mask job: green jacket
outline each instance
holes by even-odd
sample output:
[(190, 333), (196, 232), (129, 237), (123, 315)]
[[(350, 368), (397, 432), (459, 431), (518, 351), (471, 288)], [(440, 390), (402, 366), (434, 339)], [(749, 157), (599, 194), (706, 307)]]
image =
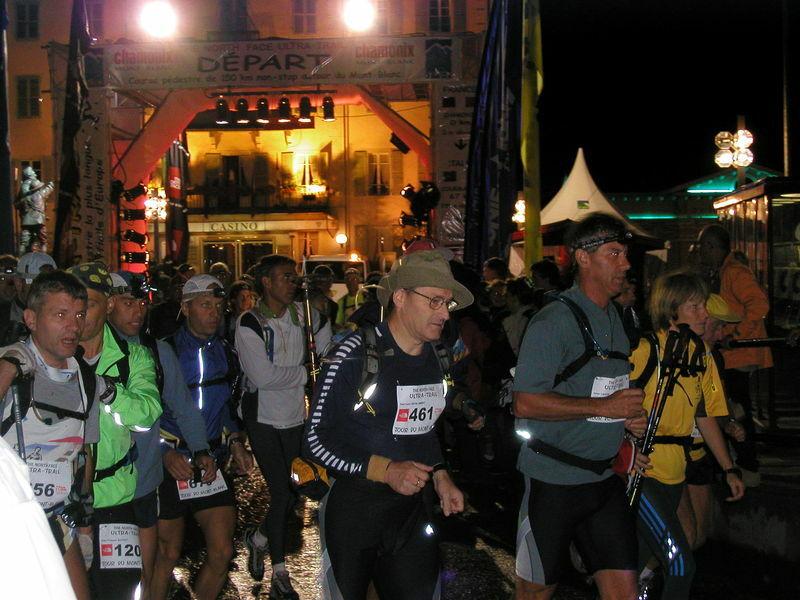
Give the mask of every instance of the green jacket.
[[(100, 470), (111, 466), (124, 458), (129, 451), (132, 443), (131, 431), (143, 431), (149, 429), (160, 416), (162, 409), (156, 381), (155, 365), (151, 354), (145, 347), (134, 343), (128, 343), (129, 376), (126, 384), (116, 383), (116, 396), (113, 402), (100, 408), (100, 438), (95, 455), (95, 469)], [(98, 508), (117, 506), (133, 499), (137, 480), (137, 475), (134, 465), (130, 464), (117, 470), (115, 474), (93, 484), (94, 506)], [(118, 366), (125, 356), (120, 344), (124, 344), (107, 323), (104, 327), (103, 345), (99, 361), (95, 368), (96, 374), (112, 377), (120, 376)]]

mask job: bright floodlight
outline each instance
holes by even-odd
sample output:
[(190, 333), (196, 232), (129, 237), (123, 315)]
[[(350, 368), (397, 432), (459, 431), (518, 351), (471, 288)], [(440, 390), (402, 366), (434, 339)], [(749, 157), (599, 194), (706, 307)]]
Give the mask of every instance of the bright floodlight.
[(736, 151), (734, 155), (733, 161), (733, 165), (739, 168), (743, 168), (748, 166), (752, 164), (754, 157), (754, 155), (752, 151), (746, 148), (745, 149)]
[(168, 2), (162, 1), (152, 1), (144, 5), (140, 13), (139, 22), (140, 26), (146, 33), (152, 37), (161, 39), (170, 37), (175, 34), (177, 27), (177, 15), (174, 9)]
[(715, 143), (717, 147), (724, 150), (730, 148), (733, 144), (733, 137), (731, 133), (727, 131), (720, 131), (715, 137)]
[(733, 139), (733, 143), (736, 148), (740, 150), (743, 150), (750, 147), (753, 142), (753, 136), (751, 132), (745, 129), (741, 129), (736, 132)]
[(715, 155), (714, 160), (718, 167), (723, 168), (727, 168), (732, 166), (734, 158), (733, 152), (729, 148), (718, 150), (718, 152)]
[(341, 232), (336, 234), (335, 238), (335, 242), (341, 245), (342, 245), (346, 244), (348, 240), (348, 236), (344, 233), (341, 233)]
[(343, 19), (347, 27), (353, 31), (366, 31), (372, 27), (375, 19), (375, 8), (372, 2), (368, 0), (348, 0), (345, 5), (343, 15)]

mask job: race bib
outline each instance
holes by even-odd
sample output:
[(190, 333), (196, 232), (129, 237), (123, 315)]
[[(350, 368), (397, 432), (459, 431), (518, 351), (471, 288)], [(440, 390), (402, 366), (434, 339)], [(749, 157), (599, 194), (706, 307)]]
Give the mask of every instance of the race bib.
[(192, 500), (213, 495), (228, 490), (227, 484), (221, 473), (220, 469), (217, 469), (215, 480), (209, 483), (196, 482), (192, 480), (182, 480), (176, 481), (179, 497), (181, 501), (188, 500)]
[(72, 462), (64, 461), (51, 462), (30, 460), (27, 464), (32, 488), (37, 500), (43, 509), (48, 509), (64, 501), (70, 492), (72, 481)]
[(418, 435), (426, 433), (432, 430), (436, 421), (445, 408), (444, 392), (442, 382), (433, 384), (401, 386), (397, 386), (397, 410), (393, 426), (393, 435)]
[(139, 543), (139, 531), (137, 525), (124, 523), (113, 523), (109, 524), (99, 524), (100, 569), (141, 569), (142, 565), (141, 550)]
[[(627, 389), (629, 386), (629, 375), (625, 374), (614, 378), (606, 377), (595, 377), (592, 387), (591, 394), (591, 398), (599, 398), (606, 397), (621, 389)], [(626, 419), (618, 418), (617, 419), (598, 416), (586, 418), (589, 422), (608, 423), (624, 421)]]

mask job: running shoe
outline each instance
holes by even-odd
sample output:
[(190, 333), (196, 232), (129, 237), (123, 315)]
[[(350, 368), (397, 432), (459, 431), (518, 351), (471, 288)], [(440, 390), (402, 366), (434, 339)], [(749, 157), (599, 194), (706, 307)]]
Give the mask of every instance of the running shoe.
[(267, 547), (260, 547), (252, 540), (257, 528), (251, 528), (245, 533), (244, 542), (248, 552), (247, 568), (250, 575), (253, 579), (259, 581), (263, 580), (265, 571), (264, 562), (267, 551)]
[(270, 600), (299, 600), (299, 595), (294, 589), (291, 582), (289, 574), (287, 571), (273, 572), (269, 594)]

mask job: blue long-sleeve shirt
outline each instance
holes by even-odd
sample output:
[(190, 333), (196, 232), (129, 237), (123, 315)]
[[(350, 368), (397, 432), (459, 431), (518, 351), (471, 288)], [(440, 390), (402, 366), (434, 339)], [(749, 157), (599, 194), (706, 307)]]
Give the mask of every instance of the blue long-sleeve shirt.
[[(193, 405), (191, 396), (182, 375), (177, 357), (170, 345), (160, 339), (157, 343), (158, 357), (163, 373), (163, 389), (161, 397), (164, 413), (169, 412), (180, 425), (181, 438), (185, 440), (191, 452), (208, 449), (203, 418), (199, 410)], [(138, 454), (135, 464), (137, 471), (137, 484), (134, 498), (139, 498), (148, 494), (157, 489), (163, 479), (162, 452), (160, 441), (160, 423), (160, 419), (147, 431), (131, 433), (137, 446)], [(139, 336), (127, 337), (119, 334), (129, 342), (142, 343)]]
[[(228, 359), (230, 351), (226, 349), (223, 340), (215, 335), (206, 339), (200, 339), (191, 334), (184, 324), (176, 333), (174, 339), (178, 365), (191, 395), (191, 403), (202, 415), (205, 424), (206, 440), (213, 440), (221, 437), (223, 431), (236, 432), (240, 429), (232, 414), (230, 405), (231, 389), (228, 379), (229, 367)], [(180, 420), (169, 410), (165, 410), (160, 427), (171, 436), (183, 438)]]

